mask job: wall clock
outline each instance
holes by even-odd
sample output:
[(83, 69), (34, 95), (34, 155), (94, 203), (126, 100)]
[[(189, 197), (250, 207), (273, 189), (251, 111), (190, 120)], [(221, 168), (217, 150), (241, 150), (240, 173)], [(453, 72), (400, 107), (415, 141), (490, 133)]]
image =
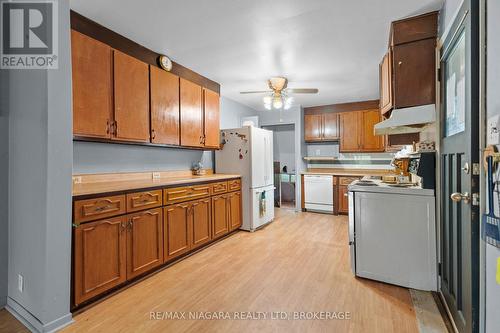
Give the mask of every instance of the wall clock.
[(158, 60), (160, 67), (167, 71), (170, 71), (172, 68), (172, 61), (165, 55), (160, 55), (158, 58)]

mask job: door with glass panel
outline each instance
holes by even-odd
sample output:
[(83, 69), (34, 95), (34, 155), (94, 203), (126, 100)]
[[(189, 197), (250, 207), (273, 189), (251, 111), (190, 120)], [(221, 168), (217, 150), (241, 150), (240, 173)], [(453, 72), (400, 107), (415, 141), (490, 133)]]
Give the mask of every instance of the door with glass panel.
[(441, 179), (440, 190), (440, 240), (441, 248), (440, 291), (457, 327), (460, 332), (477, 332), (479, 328), (478, 318), (479, 264), (479, 207), (476, 195), (479, 191), (479, 177), (474, 167), (479, 161), (479, 111), (478, 10), (475, 1), (465, 0), (442, 46), (440, 67), (441, 71), (440, 83), (441, 89), (441, 119), (440, 166)]

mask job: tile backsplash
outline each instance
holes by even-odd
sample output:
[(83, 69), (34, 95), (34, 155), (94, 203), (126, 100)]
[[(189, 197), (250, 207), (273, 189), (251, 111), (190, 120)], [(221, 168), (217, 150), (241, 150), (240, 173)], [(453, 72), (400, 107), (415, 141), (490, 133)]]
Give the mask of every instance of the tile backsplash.
[(337, 159), (333, 160), (313, 160), (309, 161), (307, 167), (310, 168), (337, 168), (348, 169), (352, 168), (365, 169), (385, 169), (389, 170), (393, 169), (390, 163), (395, 153), (339, 153), (339, 146), (336, 142), (335, 144), (307, 144), (307, 157), (333, 157)]

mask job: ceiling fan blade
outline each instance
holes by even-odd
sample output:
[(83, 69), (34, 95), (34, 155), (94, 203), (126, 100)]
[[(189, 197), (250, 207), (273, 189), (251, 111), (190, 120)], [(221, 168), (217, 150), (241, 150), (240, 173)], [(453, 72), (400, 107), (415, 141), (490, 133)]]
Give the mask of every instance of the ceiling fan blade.
[(315, 94), (319, 92), (319, 90), (315, 88), (302, 88), (290, 89), (290, 88), (285, 91), (288, 93), (305, 94)]
[(244, 91), (239, 93), (242, 94), (252, 94), (267, 93), (271, 93), (274, 91), (268, 90), (264, 91)]

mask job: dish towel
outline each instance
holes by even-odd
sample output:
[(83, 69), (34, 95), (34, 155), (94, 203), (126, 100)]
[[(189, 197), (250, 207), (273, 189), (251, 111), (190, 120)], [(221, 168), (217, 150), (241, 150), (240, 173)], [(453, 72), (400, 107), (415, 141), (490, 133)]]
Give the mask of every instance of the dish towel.
[(266, 192), (262, 192), (260, 195), (259, 204), (259, 214), (261, 218), (265, 216), (266, 212)]

